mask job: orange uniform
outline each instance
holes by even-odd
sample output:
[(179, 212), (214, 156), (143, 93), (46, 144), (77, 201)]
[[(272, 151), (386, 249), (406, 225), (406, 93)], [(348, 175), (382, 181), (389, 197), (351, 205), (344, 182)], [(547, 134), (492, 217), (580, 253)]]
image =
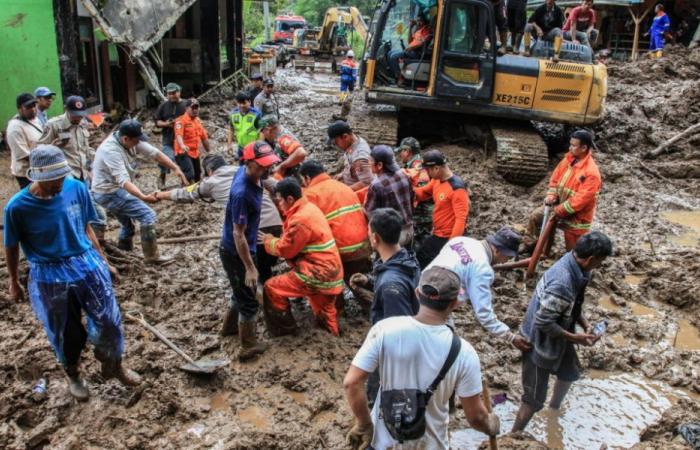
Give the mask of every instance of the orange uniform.
[(432, 179), (427, 185), (415, 189), (416, 199), (420, 202), (432, 198), (434, 202), (433, 217), (433, 235), (443, 238), (451, 238), (464, 235), (467, 225), (467, 218), (469, 210), (469, 196), (464, 182), (458, 176), (454, 175), (448, 179), (443, 181), (436, 179)]
[(209, 138), (207, 133), (198, 117), (192, 117), (186, 113), (176, 118), (174, 126), (174, 151), (177, 156), (186, 152), (182, 149), (178, 141), (178, 136), (181, 136), (184, 143), (190, 150), (186, 153), (192, 158), (197, 159), (199, 156), (199, 146), (201, 141)]
[(302, 196), (287, 212), (281, 238), (267, 238), (263, 244), (268, 254), (285, 258), (292, 269), (288, 272), (270, 279), (264, 284), (265, 295), (269, 299), (271, 307), (279, 311), (289, 311), (289, 298), (307, 297), (313, 312), (333, 334), (339, 335), (335, 302), (335, 297), (342, 292), (344, 287), (342, 262), (330, 228), (321, 210)]
[(412, 36), (408, 46), (413, 49), (421, 46), (432, 38), (432, 33), (430, 29), (427, 25), (423, 25), (423, 26), (416, 30)]
[[(280, 157), (283, 162), (285, 160), (298, 149), (303, 147), (302, 144), (291, 135), (286, 134), (279, 137), (276, 142), (272, 143), (268, 142), (275, 150), (276, 154)], [(297, 164), (296, 166), (288, 168), (285, 174), (279, 174), (275, 177), (280, 180), (285, 177), (293, 174), (300, 164)]]
[(304, 192), (305, 197), (312, 203), (319, 207), (328, 222), (340, 254), (341, 260), (346, 261), (367, 258), (371, 252), (368, 236), (368, 223), (361, 204), (356, 193), (346, 185), (336, 180), (332, 179), (328, 174), (322, 173), (311, 180), (309, 185)]
[(562, 159), (553, 172), (549, 184), (548, 195), (556, 195), (558, 199), (558, 204), (554, 210), (555, 215), (560, 218), (559, 225), (564, 231), (567, 248), (572, 248), (578, 238), (590, 231), (595, 211), (597, 196), (602, 186), (601, 175), (590, 151), (582, 159), (578, 160), (569, 153)]

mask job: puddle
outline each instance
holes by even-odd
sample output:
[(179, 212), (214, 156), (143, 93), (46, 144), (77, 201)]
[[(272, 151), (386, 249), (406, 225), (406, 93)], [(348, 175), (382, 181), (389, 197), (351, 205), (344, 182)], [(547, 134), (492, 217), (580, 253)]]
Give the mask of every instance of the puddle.
[(626, 283), (632, 287), (636, 287), (646, 280), (646, 277), (642, 275), (630, 274), (629, 274), (624, 277)]
[(686, 319), (680, 319), (678, 323), (678, 329), (675, 335), (673, 342), (671, 343), (675, 348), (683, 350), (700, 350), (700, 331)]
[(335, 413), (331, 411), (322, 411), (313, 418), (313, 420), (316, 424), (320, 425), (324, 425), (332, 423), (337, 417)]
[(210, 406), (212, 411), (221, 411), (228, 410), (230, 407), (228, 401), (231, 394), (230, 392), (220, 392), (213, 395), (210, 399)]
[(307, 396), (304, 392), (288, 391), (288, 395), (295, 401), (300, 404), (305, 404), (307, 400)]
[[(535, 415), (526, 429), (539, 440), (556, 449), (574, 449), (597, 450), (605, 443), (611, 448), (629, 447), (639, 442), (639, 435), (644, 428), (658, 419), (664, 411), (680, 398), (689, 396), (683, 391), (677, 390), (661, 382), (650, 380), (630, 374), (617, 374), (601, 371), (588, 371), (584, 378), (574, 383), (564, 402), (561, 410), (553, 411), (546, 407)], [(451, 448), (457, 450), (475, 449), (487, 436), (471, 429), (466, 429), (451, 433)], [(518, 405), (510, 401), (496, 406), (494, 410), (501, 418), (501, 430), (506, 433), (512, 426)], [(550, 396), (553, 380), (550, 384)]]
[(631, 309), (633, 315), (638, 316), (648, 316), (659, 317), (663, 314), (661, 312), (654, 308), (630, 301), (631, 302), (627, 302), (627, 303)]
[(673, 243), (680, 246), (687, 246), (692, 247), (697, 245), (700, 240), (700, 211), (668, 211), (660, 213), (662, 218), (672, 223), (680, 225), (688, 229), (689, 230), (679, 235), (669, 235), (668, 240)]
[(608, 338), (613, 344), (616, 348), (626, 347), (630, 345), (630, 341), (626, 338), (620, 333), (616, 333), (611, 335), (607, 336), (607, 340)]
[(244, 409), (238, 411), (238, 416), (240, 420), (254, 426), (255, 428), (259, 429), (263, 429), (268, 428), (269, 424), (268, 418), (269, 414), (268, 412), (256, 406)]
[(598, 301), (600, 306), (605, 309), (611, 311), (616, 311), (621, 309), (621, 307), (613, 302), (611, 298), (612, 297), (605, 295), (607, 296), (600, 297)]

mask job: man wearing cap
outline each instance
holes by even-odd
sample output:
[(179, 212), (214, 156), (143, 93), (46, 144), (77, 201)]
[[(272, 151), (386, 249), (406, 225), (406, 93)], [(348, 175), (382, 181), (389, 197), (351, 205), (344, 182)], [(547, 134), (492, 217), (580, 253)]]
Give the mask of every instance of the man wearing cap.
[(536, 244), (545, 214), (545, 208), (553, 210), (548, 217), (558, 219), (558, 227), (563, 229), (566, 249), (571, 250), (579, 238), (590, 230), (595, 212), (598, 194), (602, 186), (601, 176), (597, 165), (592, 156), (592, 151), (595, 147), (592, 134), (586, 130), (577, 130), (571, 133), (569, 151), (556, 167), (550, 179), (547, 194), (544, 201), (544, 205), (531, 212), (527, 229), (527, 237), (524, 244), (525, 250), (530, 250)]
[(260, 134), (263, 140), (273, 148), (281, 161), (275, 168), (273, 174), (275, 178), (280, 180), (287, 176), (297, 175), (299, 167), (305, 160), (307, 153), (300, 142), (291, 134), (283, 132), (279, 123), (278, 116), (269, 114), (262, 117), (259, 122), (260, 128)]
[(466, 185), (463, 180), (451, 171), (443, 154), (437, 150), (428, 150), (423, 156), (423, 165), (431, 180), (427, 185), (414, 189), (418, 203), (432, 198), (434, 203), (433, 216), (433, 229), (431, 235), (425, 239), (416, 255), (422, 268), (425, 268), (440, 251), (445, 243), (452, 238), (464, 235), (467, 227), (467, 218), (469, 211), (469, 196)]
[(263, 90), (263, 77), (261, 73), (257, 72), (251, 76), (251, 85), (247, 88), (249, 98), (251, 99), (252, 103)]
[[(567, 253), (545, 272), (538, 282), (527, 309), (520, 331), (521, 335), (532, 344), (533, 349), (524, 353), (522, 359), (522, 373), (523, 393), (512, 431), (523, 431), (535, 413), (545, 406), (550, 375), (555, 375), (556, 379), (549, 405), (552, 409), (559, 409), (571, 385), (580, 378), (580, 366), (575, 345), (592, 346), (600, 339), (602, 333), (594, 334), (591, 326), (582, 313), (586, 288), (591, 278), (591, 271), (601, 266), (605, 259), (613, 254), (613, 244), (606, 235), (595, 230), (582, 236), (576, 243), (572, 251)], [(578, 324), (584, 332), (575, 331)]]
[(36, 145), (42, 134), (42, 125), (36, 116), (37, 112), (36, 106), (37, 102), (36, 98), (32, 94), (26, 93), (22, 93), (16, 97), (16, 104), (18, 113), (8, 122), (6, 133), (6, 140), (11, 153), (11, 173), (16, 179), (20, 189), (26, 187), (30, 182), (26, 175), (29, 168), (29, 156), (31, 151)]
[(263, 193), (262, 180), (268, 177), (271, 167), (280, 160), (268, 143), (257, 141), (247, 145), (241, 152), (241, 161), (245, 167), (238, 170), (231, 185), (230, 193), (225, 215), (223, 231), (219, 251), (221, 261), (233, 291), (225, 317), (225, 322), (238, 322), (238, 330), (241, 346), (238, 358), (242, 361), (251, 359), (265, 351), (268, 345), (257, 341), (256, 318), (259, 306), (256, 296), (259, 275), (256, 265), (258, 231), (261, 217), (261, 209)]
[(254, 108), (259, 111), (264, 116), (270, 114), (279, 117), (279, 107), (274, 91), (274, 83), (273, 79), (269, 78), (264, 81), (263, 89), (254, 99)]
[(344, 152), (344, 161), (343, 170), (340, 174), (336, 175), (336, 179), (351, 187), (356, 192), (368, 188), (374, 178), (373, 172), (369, 163), (371, 149), (365, 139), (354, 134), (352, 129), (346, 121), (339, 120), (329, 125), (327, 132), (328, 136), (327, 145), (334, 145), (339, 148)]
[[(416, 292), (420, 305), (418, 313), (414, 316), (397, 316), (380, 321), (371, 328), (362, 346), (354, 358), (344, 380), (345, 397), (356, 420), (346, 439), (353, 449), (363, 448), (383, 449), (395, 448), (401, 445), (390, 435), (385, 422), (391, 418), (381, 413), (382, 395), (388, 391), (413, 389), (423, 391), (434, 381), (446, 361), (452, 345), (454, 332), (448, 324), (450, 313), (459, 306), (460, 281), (456, 274), (444, 268), (434, 267), (422, 273)], [(440, 449), (450, 449), (448, 426), (450, 420), (448, 402), (454, 392), (459, 398), (465, 415), (471, 427), (490, 436), (496, 436), (501, 428), (497, 414), (488, 413), (481, 396), (482, 382), (479, 358), (473, 347), (465, 339), (459, 338), (459, 350), (453, 363), (434, 391), (425, 411), (425, 434), (418, 439), (410, 441), (411, 448)], [(375, 369), (379, 371), (381, 389), (370, 413), (368, 407), (364, 384)]]
[(373, 148), (370, 154), (370, 166), (372, 171), (376, 176), (369, 187), (365, 201), (364, 208), (370, 218), (373, 211), (379, 208), (391, 208), (398, 212), (401, 216), (403, 224), (400, 241), (401, 246), (411, 248), (413, 236), (413, 200), (414, 194), (408, 177), (401, 171), (394, 158), (394, 151), (386, 145), (378, 145)]
[(56, 95), (56, 93), (52, 91), (47, 87), (40, 87), (35, 90), (34, 95), (37, 99), (37, 117), (42, 125), (42, 127), (46, 125), (48, 121), (47, 111), (51, 106)]
[[(162, 150), (164, 154), (174, 161), (175, 160), (174, 147), (174, 132), (175, 120), (185, 113), (186, 107), (181, 98), (181, 87), (175, 83), (168, 83), (165, 88), (167, 96), (167, 100), (160, 104), (154, 115), (155, 122), (156, 126), (162, 130)], [(166, 176), (169, 171), (167, 167), (161, 165), (158, 185), (159, 189), (163, 189), (165, 185)]]
[(493, 310), (492, 293), (491, 289), (495, 276), (492, 266), (503, 263), (516, 256), (521, 239), (520, 235), (508, 228), (503, 227), (494, 234), (487, 236), (485, 240), (479, 240), (461, 236), (449, 240), (428, 267), (442, 267), (451, 270), (459, 277), (462, 288), (459, 297), (460, 302), (470, 301), (475, 315), (480, 324), (491, 334), (505, 340), (519, 349), (524, 351), (530, 349), (526, 339), (516, 333), (511, 332), (509, 327), (498, 319)]
[(357, 78), (357, 63), (354, 59), (354, 54), (353, 50), (348, 50), (346, 57), (340, 64), (340, 103), (344, 102), (349, 92), (353, 92)]
[[(140, 377), (122, 365), (124, 343), (119, 306), (116, 301), (110, 275), (117, 275), (116, 270), (109, 265), (89, 224), (98, 217), (85, 184), (68, 177), (71, 171), (63, 152), (55, 146), (39, 145), (30, 154), (30, 168), (27, 175), (32, 183), (13, 197), (5, 207), (4, 242), (9, 278), (9, 299), (22, 300), (25, 295), (20, 284), (18, 269), (20, 245), (29, 265), (29, 298), (36, 317), (41, 321), (58, 360), (67, 374), (69, 391), (78, 401), (86, 401), (89, 396), (88, 388), (80, 377), (79, 366), (80, 356), (88, 338), (94, 346), (94, 354), (102, 363), (102, 374), (105, 379), (115, 377), (128, 386), (139, 385)], [(87, 323), (87, 332), (81, 321), (84, 311)]]
[(207, 133), (199, 117), (200, 105), (196, 99), (192, 98), (185, 101), (186, 112), (175, 120), (174, 129), (175, 144), (174, 151), (177, 164), (190, 182), (191, 183), (200, 181), (201, 177), (200, 154), (199, 147), (201, 143), (207, 153), (210, 151), (210, 146)]
[[(423, 159), (420, 153), (421, 149), (419, 141), (412, 137), (405, 137), (395, 151), (399, 163), (403, 170), (408, 176), (411, 181), (413, 189), (427, 185), (431, 181), (426, 170), (423, 166)], [(433, 221), (433, 213), (434, 203), (431, 199), (420, 202), (414, 201), (413, 219), (414, 223), (414, 234), (413, 245), (414, 249), (419, 249), (422, 243), (431, 233)]]
[(136, 168), (136, 158), (138, 154), (163, 165), (174, 171), (179, 176), (182, 183), (186, 185), (188, 181), (177, 165), (163, 153), (148, 143), (139, 121), (128, 119), (121, 122), (118, 131), (109, 135), (98, 148), (93, 166), (93, 178), (91, 188), (95, 201), (116, 216), (121, 225), (118, 243), (118, 248), (129, 251), (133, 249), (134, 221), (139, 221), (140, 227), (141, 243), (145, 260), (149, 264), (159, 264), (171, 261), (171, 259), (159, 255), (156, 238), (156, 213), (145, 203), (154, 203), (158, 201), (155, 194), (146, 195), (132, 182)]
[(258, 139), (260, 130), (259, 121), (261, 115), (259, 111), (251, 107), (252, 100), (247, 91), (241, 91), (236, 96), (237, 107), (231, 113), (229, 117), (230, 127), (228, 131), (227, 144), (230, 149), (235, 141), (240, 150), (250, 143)]
[(288, 177), (275, 185), (275, 200), (281, 212), (285, 217), (281, 238), (270, 235), (261, 235), (267, 253), (284, 258), (292, 270), (271, 278), (265, 283), (263, 291), (263, 306), (268, 330), (272, 335), (277, 336), (296, 333), (297, 326), (291, 311), (290, 298), (307, 297), (310, 306), (320, 325), (335, 336), (339, 336), (339, 325), (337, 320), (336, 297), (344, 290), (343, 270), (339, 252), (329, 225), (320, 209), (306, 198), (302, 196), (302, 190), (296, 178)]

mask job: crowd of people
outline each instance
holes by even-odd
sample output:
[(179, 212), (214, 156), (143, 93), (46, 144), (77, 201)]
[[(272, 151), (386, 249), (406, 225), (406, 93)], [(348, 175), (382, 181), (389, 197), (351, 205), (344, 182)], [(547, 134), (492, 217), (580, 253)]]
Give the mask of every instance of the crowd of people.
[[(7, 139), (12, 155), (11, 171), (21, 189), (5, 207), (4, 241), (12, 300), (26, 297), (19, 275), (20, 247), (29, 265), (28, 297), (67, 376), (70, 393), (80, 402), (89, 399), (89, 390), (79, 371), (80, 355), (90, 339), (106, 379), (113, 376), (129, 387), (140, 383), (140, 377), (122, 364), (124, 340), (119, 309), (112, 284), (119, 276), (103, 249), (107, 216), (116, 218), (121, 226), (117, 247), (131, 252), (138, 221), (145, 264), (167, 264), (173, 260), (157, 251), (157, 213), (148, 205), (161, 201), (191, 203), (199, 200), (226, 207), (218, 255), (233, 292), (222, 314), (221, 336), (238, 335), (240, 362), (264, 356), (269, 344), (259, 337), (256, 324), (260, 307), (267, 331), (274, 337), (300, 333), (290, 299), (305, 299), (319, 326), (339, 337), (345, 300), (358, 301), (372, 325), (346, 376), (343, 386), (356, 421), (347, 438), (355, 448), (383, 449), (408, 439), (429, 448), (448, 448), (449, 399), (456, 394), (471, 426), (493, 437), (500, 432), (499, 420), (484, 405), (478, 354), (453, 325), (451, 314), (467, 302), (478, 323), (491, 335), (522, 351), (523, 397), (514, 430), (524, 429), (532, 415), (545, 405), (549, 375), (557, 376), (550, 407), (559, 407), (570, 385), (580, 377), (574, 345), (593, 345), (599, 338), (583, 315), (584, 293), (592, 272), (613, 252), (609, 238), (591, 228), (602, 179), (593, 158), (594, 140), (587, 130), (572, 133), (568, 152), (552, 174), (544, 202), (563, 231), (567, 253), (541, 276), (520, 327), (515, 330), (497, 318), (493, 298), (494, 267), (526, 251), (538, 239), (544, 214), (539, 208), (531, 214), (526, 239), (507, 225), (481, 239), (468, 235), (470, 196), (466, 182), (451, 170), (448, 157), (435, 147), (424, 151), (416, 138), (405, 137), (395, 149), (381, 144), (372, 148), (346, 121), (335, 121), (327, 127), (327, 145), (342, 154), (342, 168), (335, 173), (310, 156), (299, 141), (281, 125), (273, 81), (254, 76), (256, 84), (236, 95), (227, 143), (238, 164), (230, 163), (210, 145), (196, 99), (181, 100), (179, 85), (167, 84), (168, 99), (155, 112), (154, 125), (162, 130), (162, 151), (149, 143), (140, 122), (127, 118), (93, 150), (89, 145), (90, 124), (84, 99), (72, 95), (65, 100), (65, 114), (47, 120), (38, 118), (39, 100), (29, 93), (17, 96), (17, 115), (9, 122)], [(158, 192), (145, 193), (136, 183), (137, 156), (155, 161), (160, 167)], [(169, 172), (174, 173), (183, 187), (163, 190)], [(53, 92), (41, 87), (36, 93), (52, 100)], [(280, 259), (286, 261), (287, 271), (274, 273)], [(410, 406), (425, 401), (417, 414)]]

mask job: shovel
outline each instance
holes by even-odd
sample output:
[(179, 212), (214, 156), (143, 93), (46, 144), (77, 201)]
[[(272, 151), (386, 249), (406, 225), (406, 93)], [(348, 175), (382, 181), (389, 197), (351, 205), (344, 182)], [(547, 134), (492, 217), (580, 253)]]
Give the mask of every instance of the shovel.
[(212, 374), (221, 368), (229, 364), (229, 360), (220, 360), (202, 359), (195, 361), (188, 355), (160, 332), (158, 329), (146, 322), (141, 314), (137, 317), (129, 313), (124, 313), (127, 318), (140, 324), (141, 326), (150, 331), (159, 339), (184, 359), (188, 362), (178, 368), (189, 373), (198, 374)]

